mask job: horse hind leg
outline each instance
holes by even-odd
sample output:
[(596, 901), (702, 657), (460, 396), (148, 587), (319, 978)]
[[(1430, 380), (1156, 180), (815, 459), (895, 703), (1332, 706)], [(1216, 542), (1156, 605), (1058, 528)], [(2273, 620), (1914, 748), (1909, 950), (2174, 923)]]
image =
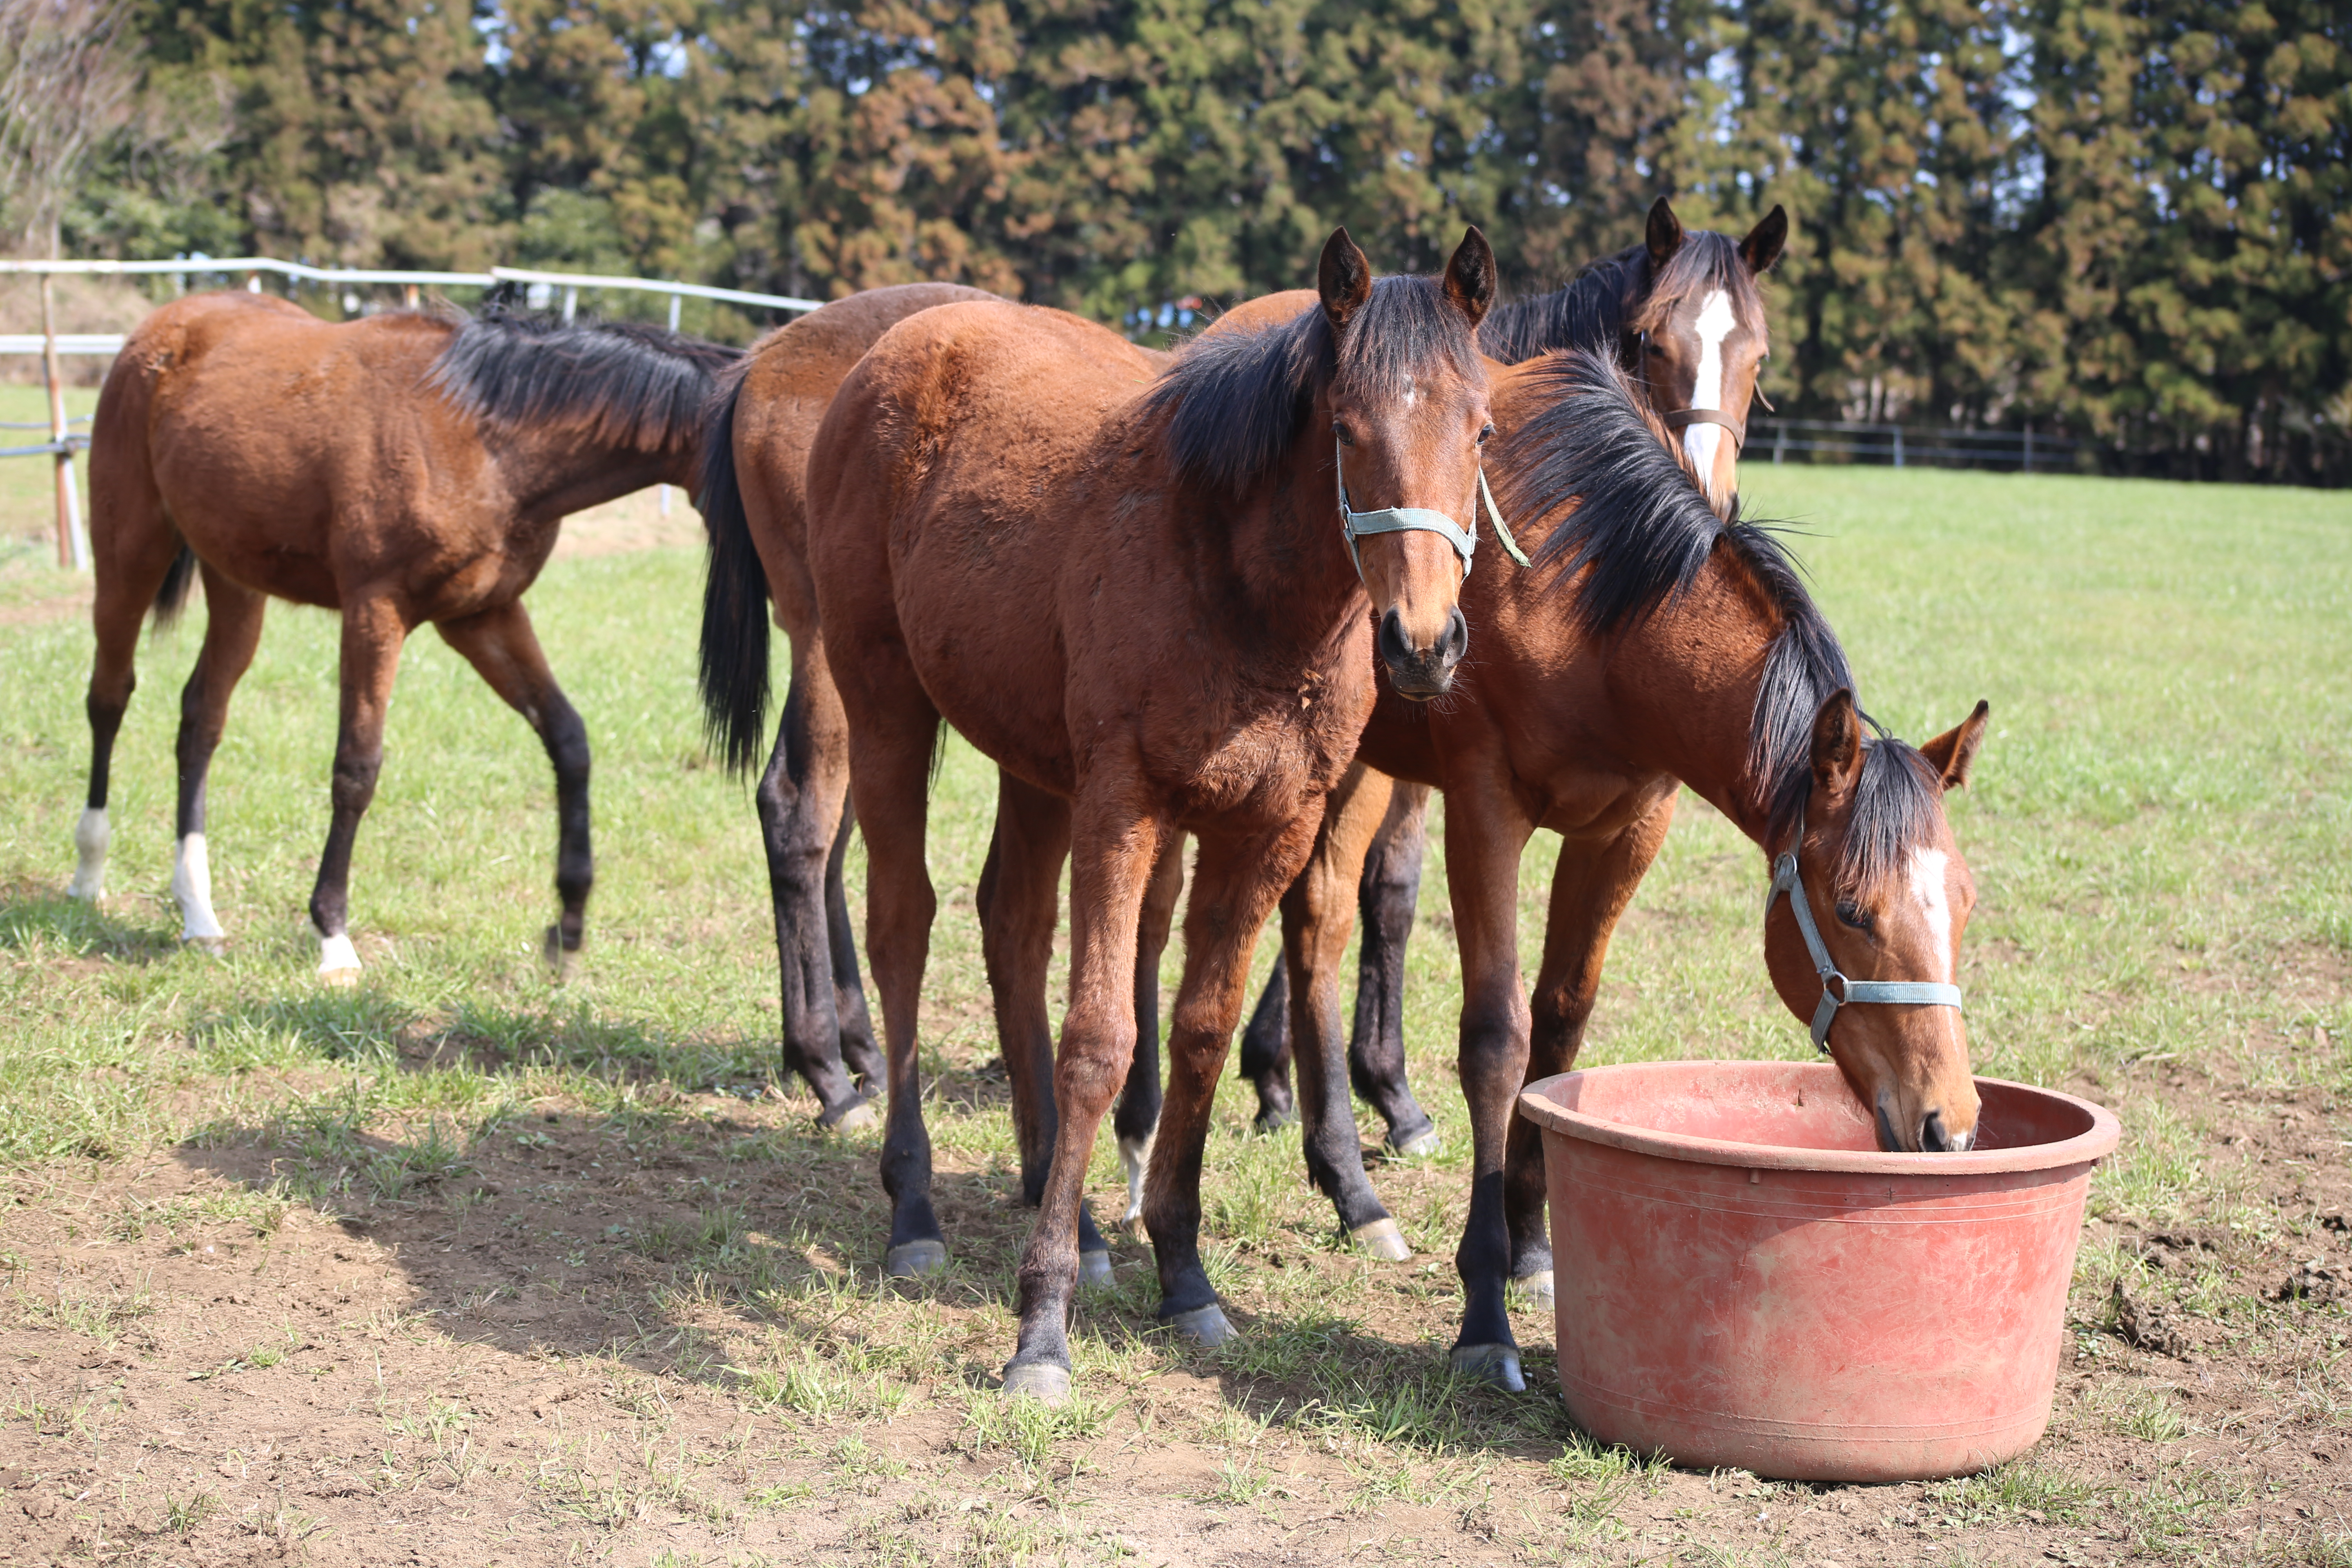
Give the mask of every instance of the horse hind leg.
[(205, 642), (182, 694), (182, 715), (176, 747), (179, 776), (175, 826), (176, 846), (171, 888), (183, 914), (182, 942), (203, 952), (219, 952), (226, 941), (213, 905), (206, 826), (208, 769), (221, 738), (231, 697), (256, 654), (263, 622), (267, 596), (234, 584), (208, 567), (204, 569), (207, 615)]
[[(194, 559), (164, 512), (136, 439), (110, 443), (92, 454), (90, 528), (96, 590), (93, 609), (95, 652), (85, 707), (93, 742), (86, 804), (74, 829), (78, 865), (68, 889), (69, 896), (94, 903), (102, 897), (110, 832), (108, 805), (112, 752), (135, 685), (135, 655), (139, 631), (152, 607), (161, 626), (177, 615), (194, 576)], [(116, 414), (110, 404), (101, 403), (101, 418)]]
[(348, 931), (348, 888), (351, 858), (358, 828), (373, 798), (381, 769), (383, 727), (399, 655), (409, 627), (389, 600), (379, 597), (347, 603), (342, 613), (341, 716), (331, 786), (331, 819), (309, 910), (320, 941), (320, 977), (331, 984), (352, 984), (362, 967)]
[(1278, 958), (1243, 1032), (1237, 1072), (1255, 1088), (1258, 1103), (1253, 1124), (1256, 1131), (1270, 1134), (1297, 1121), (1296, 1103), (1291, 1083), (1293, 1048), (1290, 1032), (1290, 989), (1286, 965)]
[(1151, 875), (1139, 921), (1136, 972), (1136, 1048), (1114, 1118), (1114, 1127), (1128, 1181), (1129, 1197), (1121, 1224), (1133, 1227), (1141, 1218), (1147, 1176), (1163, 1102), (1160, 1058), (1160, 963), (1170, 936), (1183, 880), (1181, 834), (1171, 834)]
[(444, 640), (468, 660), (494, 691), (523, 716), (541, 740), (555, 773), (559, 822), (556, 884), (560, 901), (559, 921), (545, 932), (545, 954), (558, 978), (565, 974), (584, 937), (584, 909), (593, 880), (589, 790), (591, 754), (584, 724), (555, 682), (524, 606), (518, 601), (468, 617), (436, 624)]

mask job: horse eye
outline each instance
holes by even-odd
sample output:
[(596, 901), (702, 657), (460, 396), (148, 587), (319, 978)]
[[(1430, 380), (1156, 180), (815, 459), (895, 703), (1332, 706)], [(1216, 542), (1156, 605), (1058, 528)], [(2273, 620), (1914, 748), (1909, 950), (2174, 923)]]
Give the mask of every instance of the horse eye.
[(1351, 435), (1342, 423), (1335, 420), (1332, 427), (1334, 435), (1343, 446), (1353, 446), (1355, 442)]
[(1842, 900), (1835, 907), (1835, 913), (1841, 922), (1855, 930), (1867, 932), (1873, 929), (1872, 916), (1851, 901)]
[(1494, 427), (1491, 424), (1487, 424), (1479, 431), (1475, 439), (1478, 445), (1484, 446), (1494, 433)]

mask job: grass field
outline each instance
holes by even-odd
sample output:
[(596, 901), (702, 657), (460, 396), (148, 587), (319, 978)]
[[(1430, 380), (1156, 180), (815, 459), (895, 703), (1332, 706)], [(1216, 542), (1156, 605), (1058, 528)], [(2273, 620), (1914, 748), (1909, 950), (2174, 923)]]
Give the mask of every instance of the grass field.
[[(1755, 504), (1811, 531), (1801, 548), (1877, 718), (1919, 740), (1990, 698), (1993, 730), (1953, 819), (1980, 890), (1963, 981), (1979, 1071), (2092, 1093), (2125, 1117), (2125, 1150), (2096, 1178), (2053, 1434), (2032, 1458), (1977, 1480), (1894, 1489), (1808, 1488), (1674, 1472), (1584, 1443), (1559, 1413), (1545, 1315), (1521, 1316), (1531, 1392), (1513, 1399), (1444, 1376), (1468, 1138), (1450, 1066), (1458, 988), (1439, 857), (1424, 889), (1407, 1004), (1413, 1075), (1446, 1152), (1373, 1175), (1421, 1257), (1380, 1266), (1346, 1252), (1288, 1138), (1253, 1138), (1238, 1085), (1222, 1100), (1207, 1190), (1211, 1264), (1246, 1331), (1223, 1353), (1183, 1349), (1152, 1330), (1147, 1250), (1122, 1236), (1118, 1287), (1081, 1312), (1075, 1410), (1006, 1409), (989, 1386), (1011, 1346), (1010, 1268), (1024, 1228), (971, 906), (993, 782), (975, 752), (950, 745), (933, 809), (929, 857), (942, 902), (924, 1012), (931, 1122), (956, 1268), (920, 1288), (877, 1279), (886, 1225), (869, 1142), (812, 1132), (813, 1099), (775, 1079), (773, 953), (750, 799), (701, 751), (691, 679), (700, 558), (677, 546), (557, 560), (529, 603), (595, 747), (597, 882), (582, 968), (558, 989), (536, 956), (552, 899), (552, 787), (529, 731), (429, 633), (406, 653), (352, 889), (364, 984), (322, 991), (302, 913), (327, 820), (337, 629), (328, 615), (278, 606), (213, 771), (210, 839), (227, 956), (181, 953), (168, 893), (175, 697), (203, 623), (150, 640), (115, 767), (110, 900), (96, 912), (61, 898), (82, 787), (89, 637), (74, 585), (47, 563), (46, 472), (22, 460), (0, 472), (0, 1156), (1, 1485), (0, 1552), (18, 1498), (34, 1558), (331, 1562), (1283, 1561), (2095, 1562), (2136, 1557), (2352, 1564), (2352, 1366), (2345, 1363), (2352, 1085), (2352, 501), (2336, 494), (1938, 473), (1750, 468)], [(1691, 800), (1617, 941), (1584, 1061), (1809, 1053), (1758, 962), (1763, 860), (1718, 817)], [(1539, 835), (1523, 870), (1522, 947), (1532, 967), (1552, 846)], [(1091, 1173), (1101, 1214), (1121, 1184), (1107, 1146)], [(2117, 1331), (2117, 1284), (2143, 1324), (2137, 1345)]]

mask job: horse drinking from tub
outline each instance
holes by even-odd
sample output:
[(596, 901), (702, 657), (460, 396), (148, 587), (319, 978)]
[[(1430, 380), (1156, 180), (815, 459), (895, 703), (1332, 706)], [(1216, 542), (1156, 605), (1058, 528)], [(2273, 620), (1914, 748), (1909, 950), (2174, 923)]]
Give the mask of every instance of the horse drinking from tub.
[[(1448, 688), (1467, 637), (1455, 600), (1468, 561), (1487, 393), (1473, 335), (1495, 288), (1492, 253), (1474, 228), (1440, 279), (1380, 279), (1342, 230), (1324, 248), (1317, 305), (1279, 328), (1196, 343), (1167, 371), (1116, 334), (1055, 311), (1001, 304), (950, 304), (907, 319), (878, 341), (836, 395), (811, 452), (807, 552), (826, 646), (848, 721), (853, 796), (869, 855), (867, 952), (883, 1011), (890, 1100), (882, 1173), (893, 1200), (892, 1256), (944, 1258), (916, 1073), (917, 1005), (935, 902), (922, 857), (929, 772), (943, 720), (998, 763), (1038, 845), (1064, 837), (1072, 853), (1072, 981), (1053, 1086), (1059, 1121), (1041, 1212), (1020, 1265), (1020, 1341), (1006, 1389), (1056, 1399), (1069, 1390), (1067, 1318), (1077, 1277), (1080, 1194), (1093, 1139), (1134, 1054), (1136, 931), (1160, 848), (1184, 831), (1199, 839), (1168, 1093), (1145, 1203), (1168, 1322), (1206, 1342), (1231, 1332), (1198, 1257), (1199, 1174), (1212, 1099), (1260, 927), (1310, 850), (1327, 790), (1344, 774), (1372, 698), (1374, 648), (1398, 689), (1434, 696)], [(1053, 881), (1029, 879), (1043, 921), (1000, 891), (991, 919), (1052, 929)]]
[(625, 323), (565, 325), (494, 311), (468, 321), (408, 311), (331, 326), (285, 300), (238, 292), (194, 297), (156, 310), (133, 332), (105, 382), (93, 426), (91, 480), (97, 653), (87, 702), (94, 751), (71, 893), (93, 900), (102, 893), (110, 753), (133, 687), (136, 636), (149, 611), (169, 622), (201, 574), (207, 614), (203, 648), (182, 695), (173, 893), (183, 912), (184, 942), (213, 948), (226, 935), (213, 908), (205, 826), (205, 781), (233, 690), (255, 655), (268, 596), (341, 611), (341, 718), (331, 780), (332, 818), (310, 907), (323, 978), (348, 981), (360, 968), (348, 927), (348, 880), (354, 837), (376, 786), (386, 711), (400, 649), (411, 630), (429, 622), (539, 733), (557, 774), (559, 917), (545, 942), (557, 966), (579, 948), (592, 877), (586, 730), (551, 676), (520, 599), (546, 562), (563, 516), (658, 482), (694, 485), (701, 410), (714, 374), (738, 352)]

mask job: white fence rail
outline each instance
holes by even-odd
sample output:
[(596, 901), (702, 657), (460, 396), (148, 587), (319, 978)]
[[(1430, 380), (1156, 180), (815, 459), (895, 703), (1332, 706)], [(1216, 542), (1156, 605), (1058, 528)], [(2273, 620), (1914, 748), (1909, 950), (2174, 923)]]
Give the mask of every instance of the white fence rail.
[[(0, 457), (51, 456), (56, 466), (59, 564), (84, 571), (89, 563), (87, 538), (81, 524), (71, 455), (89, 447), (88, 436), (70, 434), (58, 364), (60, 355), (110, 356), (122, 350), (123, 334), (66, 334), (54, 331), (51, 278), (60, 275), (111, 276), (244, 277), (246, 289), (258, 293), (264, 273), (323, 285), (404, 285), (411, 305), (423, 287), (492, 289), (509, 282), (562, 290), (562, 317), (572, 320), (582, 289), (647, 292), (669, 296), (669, 328), (677, 330), (681, 300), (689, 298), (800, 313), (816, 309), (822, 301), (670, 280), (579, 274), (497, 266), (482, 272), (321, 268), (266, 257), (218, 258), (194, 257), (154, 261), (0, 259), (0, 275), (39, 275), (44, 331), (37, 334), (0, 334), (0, 355), (41, 354), (52, 414), (47, 443), (0, 447)], [(661, 499), (667, 511), (667, 486)]]

